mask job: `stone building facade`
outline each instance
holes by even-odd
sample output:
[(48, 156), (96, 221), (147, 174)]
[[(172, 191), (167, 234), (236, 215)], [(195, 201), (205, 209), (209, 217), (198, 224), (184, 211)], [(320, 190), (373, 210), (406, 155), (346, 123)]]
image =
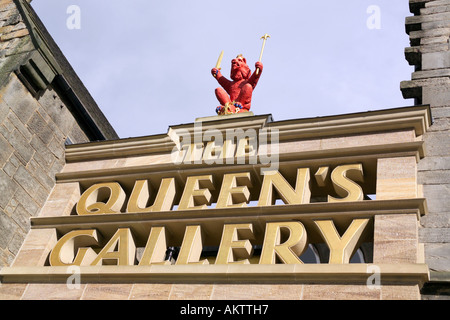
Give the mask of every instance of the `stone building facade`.
[[(170, 127), (166, 134), (120, 140), (27, 2), (23, 0), (0, 0), (0, 218), (0, 299), (374, 299), (439, 299), (448, 297), (449, 265), (449, 121), (450, 111), (449, 0), (409, 0), (412, 16), (406, 18), (406, 30), (411, 40), (411, 47), (405, 49), (406, 60), (416, 68), (411, 79), (400, 84), (404, 98), (415, 98), (415, 106), (345, 115), (274, 121), (271, 115), (253, 115), (200, 118), (191, 123)], [(259, 134), (266, 131), (277, 133), (277, 166), (270, 184), (260, 172), (268, 163), (250, 162), (253, 156), (262, 160), (261, 150), (273, 150), (269, 142), (253, 145), (251, 137), (242, 137), (227, 144), (233, 151), (232, 161), (242, 158), (245, 163), (219, 164), (209, 162), (226, 150), (208, 142), (195, 140), (211, 129), (224, 136), (227, 131), (240, 129)], [(309, 236), (299, 259), (277, 247), (290, 240), (288, 229)], [(279, 226), (273, 245), (274, 256), (272, 261), (263, 258), (273, 224), (293, 221), (302, 224)], [(230, 253), (221, 264), (214, 264), (226, 242), (223, 235), (228, 235)], [(193, 142), (180, 147), (174, 140), (181, 131)], [(248, 239), (253, 233), (251, 256), (245, 265), (237, 264), (250, 250)], [(188, 161), (177, 163), (172, 156), (176, 146)], [(345, 248), (336, 249), (346, 238), (346, 229), (352, 236)], [(254, 206), (243, 208), (236, 206), (244, 201), (258, 203)], [(337, 175), (344, 167), (353, 172), (347, 176)], [(84, 238), (78, 243), (70, 237), (75, 234)], [(75, 288), (70, 280), (82, 280)], [(275, 206), (275, 197), (285, 205)], [(239, 231), (226, 232), (228, 225)], [(338, 188), (341, 183), (352, 188)]]
[(61, 171), (65, 162), (64, 156), (65, 144), (77, 143), (118, 138), (116, 134), (49, 35), (27, 2), (23, 1), (1, 0), (0, 6), (0, 196), (0, 266), (7, 266), (12, 263), (29, 229), (29, 218), (38, 215), (55, 183), (55, 174)]
[(424, 293), (431, 295), (441, 292), (449, 293), (448, 284), (450, 280), (450, 147), (450, 31), (450, 0), (409, 0), (410, 10), (414, 15), (406, 18), (406, 31), (409, 36), (411, 46), (405, 49), (405, 55), (408, 62), (416, 68), (410, 80), (401, 82), (401, 90), (405, 98), (414, 98), (416, 103), (430, 105), (433, 119), (433, 124), (424, 136), (426, 157), (418, 163), (418, 178), (427, 201), (430, 213), (422, 221), (422, 227), (420, 231), (420, 239), (425, 245), (425, 256), (431, 272), (431, 281), (424, 289)]

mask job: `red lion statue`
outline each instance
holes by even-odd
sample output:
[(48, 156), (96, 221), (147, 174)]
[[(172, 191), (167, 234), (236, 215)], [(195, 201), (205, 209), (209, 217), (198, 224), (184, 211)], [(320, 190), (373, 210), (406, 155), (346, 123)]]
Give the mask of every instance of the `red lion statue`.
[(263, 69), (263, 65), (260, 61), (255, 63), (255, 68), (260, 71), (252, 73), (243, 55), (239, 55), (231, 61), (231, 71), (230, 73), (231, 81), (226, 78), (221, 74), (220, 69), (214, 68), (210, 71), (222, 87), (216, 88), (215, 94), (221, 106), (217, 107), (216, 111), (219, 115), (236, 113), (241, 112), (246, 112), (250, 111), (252, 94), (257, 84)]

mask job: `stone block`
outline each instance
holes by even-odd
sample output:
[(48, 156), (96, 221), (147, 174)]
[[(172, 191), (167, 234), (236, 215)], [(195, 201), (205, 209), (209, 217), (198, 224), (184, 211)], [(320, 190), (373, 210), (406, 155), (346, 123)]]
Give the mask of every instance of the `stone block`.
[(426, 156), (450, 156), (450, 134), (447, 132), (427, 132), (424, 137), (425, 144), (424, 144)]
[(415, 157), (402, 157), (400, 158), (388, 158), (378, 159), (377, 166), (377, 179), (376, 194), (377, 200), (412, 198), (417, 197), (417, 166)]
[(83, 300), (126, 300), (129, 298), (133, 284), (101, 284), (89, 283), (88, 285), (87, 283), (81, 298)]
[(384, 285), (381, 289), (381, 299), (384, 300), (420, 300), (420, 293), (418, 285)]
[(10, 74), (10, 79), (7, 85), (2, 88), (0, 92), (0, 96), (7, 104), (24, 125), (26, 124), (37, 109), (37, 103), (26, 88), (14, 74)]
[(448, 228), (421, 228), (419, 231), (419, 238), (421, 242), (428, 243), (450, 243), (450, 229)]
[(6, 208), (10, 200), (13, 196), (18, 187), (17, 183), (13, 180), (2, 170), (0, 170), (0, 195), (1, 193), (0, 202), (0, 209), (2, 208)]
[(5, 165), (4, 164), (3, 170), (8, 176), (12, 178), (14, 175), (17, 169), (12, 163), (8, 161)]
[(420, 182), (424, 185), (431, 184), (450, 184), (450, 170), (435, 170), (433, 171), (422, 171), (418, 173), (418, 177)]
[(38, 205), (28, 193), (20, 186), (18, 186), (16, 191), (14, 195), (14, 200), (21, 204), (25, 209), (28, 212), (33, 216), (36, 216), (39, 210), (39, 206)]
[(354, 284), (348, 285), (337, 285), (339, 284), (321, 285), (309, 284), (304, 286), (302, 298), (304, 300), (379, 300), (381, 296), (380, 290), (373, 289), (369, 289), (366, 285), (358, 285)]
[(311, 139), (307, 140), (290, 142), (283, 142), (279, 144), (279, 153), (300, 152), (305, 151), (320, 150), (321, 148), (321, 140), (319, 139)]
[(441, 118), (449, 118), (450, 116), (450, 105), (446, 106), (433, 107), (431, 110), (432, 116), (434, 119)]
[(357, 147), (371, 145), (378, 145), (382, 141), (387, 141), (390, 143), (399, 143), (411, 141), (414, 141), (415, 137), (414, 130), (404, 130), (400, 131), (383, 133), (365, 134), (351, 136), (341, 137), (335, 137), (322, 139), (321, 144), (321, 148), (325, 150), (327, 149)]
[(447, 77), (442, 79), (434, 85), (432, 84), (423, 88), (422, 100), (423, 104), (428, 104), (432, 107), (436, 107), (445, 106), (449, 104), (450, 98), (450, 79)]
[(429, 132), (441, 131), (445, 131), (449, 132), (450, 124), (450, 117), (445, 118), (443, 117), (439, 118), (434, 118), (434, 121), (432, 126), (430, 127)]
[(7, 248), (14, 235), (17, 229), (17, 226), (11, 218), (4, 213), (4, 212), (0, 211), (0, 248)]
[(12, 240), (11, 241), (8, 246), (8, 251), (12, 253), (14, 256), (18, 253), (20, 249), (24, 239), (26, 236), (26, 232), (25, 232), (20, 229), (17, 230), (19, 231), (15, 233)]
[(31, 216), (29, 212), (25, 210), (25, 209), (20, 203), (15, 209), (12, 215), (12, 218), (17, 224), (24, 232), (28, 232), (30, 228), (30, 224), (29, 220)]
[(45, 111), (49, 118), (46, 119), (48, 123), (53, 122), (58, 129), (62, 132), (67, 133), (72, 126), (75, 122), (73, 116), (69, 110), (61, 100), (57, 93), (53, 90), (49, 88), (38, 100), (39, 103)]
[(437, 271), (441, 271), (450, 272), (450, 243), (425, 243), (425, 256), (426, 262), (430, 270)]
[(31, 139), (31, 134), (29, 131), (21, 121), (11, 109), (8, 115), (8, 119), (12, 124), (24, 137), (27, 141), (30, 141)]
[(185, 300), (189, 299), (196, 300), (210, 300), (211, 295), (213, 290), (213, 284), (173, 284), (171, 292), (168, 300)]
[(28, 286), (24, 293), (23, 292), (22, 300), (80, 300), (84, 291), (86, 284), (80, 284), (80, 289), (74, 288), (70, 288), (64, 283), (53, 284), (39, 283), (32, 283), (28, 285)]
[(48, 148), (51, 152), (56, 158), (60, 159), (64, 157), (65, 148), (64, 147), (64, 139), (60, 139), (56, 137), (54, 137), (50, 142), (48, 145)]
[(214, 289), (211, 296), (211, 300), (227, 300), (231, 299), (244, 300), (256, 300), (260, 299), (281, 300), (300, 300), (303, 292), (303, 284), (215, 284)]
[(48, 175), (45, 164), (44, 166), (39, 165), (37, 161), (33, 159), (31, 159), (27, 167), (29, 171), (44, 188), (48, 193), (53, 187), (55, 182), (55, 178)]
[[(450, 5), (450, 4), (449, 0), (437, 0), (431, 1), (427, 0), (425, 4), (425, 8), (429, 8), (437, 6)], [(416, 1), (418, 0), (414, 0)]]
[(28, 285), (29, 284), (18, 284), (8, 283), (4, 283), (0, 285), (0, 300), (20, 300), (22, 296)]
[(4, 137), (1, 133), (0, 135), (0, 151), (1, 149), (0, 156), (0, 168), (5, 164), (13, 152), (14, 150), (12, 146), (10, 144)]
[(132, 300), (168, 300), (172, 288), (172, 284), (155, 284), (137, 283), (133, 285), (129, 299)]
[(374, 238), (373, 261), (375, 263), (417, 263), (418, 255), (418, 225), (417, 216), (414, 214), (401, 214), (397, 215), (379, 215), (375, 216), (374, 229)]
[(450, 68), (450, 51), (444, 51), (446, 52), (442, 52), (426, 53), (422, 54), (422, 70)]
[(18, 170), (14, 176), (14, 180), (23, 187), (24, 190), (35, 200), (38, 205), (42, 205), (45, 201), (48, 195), (48, 193), (40, 184), (30, 173), (25, 167), (19, 166)]
[(412, 74), (412, 78), (413, 80), (424, 79), (437, 78), (450, 77), (450, 68), (445, 68), (447, 69), (436, 69), (421, 71), (417, 71)]
[(57, 240), (56, 235), (56, 231), (53, 229), (31, 229), (28, 233), (19, 252), (14, 261), (13, 266), (19, 266), (23, 267), (28, 266), (44, 266), (45, 263), (51, 250), (55, 245)]
[(55, 158), (50, 151), (50, 150), (37, 136), (33, 136), (30, 143), (32, 147), (36, 152), (35, 151), (34, 157), (38, 162), (41, 165), (47, 168), (52, 165), (55, 159)]
[[(423, 8), (420, 11), (420, 15), (428, 15), (437, 13), (450, 12), (450, 5), (448, 4), (442, 4), (440, 5)], [(438, 0), (437, 2), (439, 2)]]
[(53, 138), (53, 134), (51, 130), (48, 126), (46, 121), (44, 119), (39, 113), (34, 113), (31, 118), (27, 124), (31, 131), (39, 137), (43, 142), (43, 143), (47, 145), (51, 140)]
[(29, 143), (26, 139), (18, 130), (14, 130), (10, 136), (9, 138), (9, 142), (14, 149), (17, 153), (23, 160), (27, 164), (31, 159), (33, 155), (34, 151), (33, 149), (29, 147)]
[(78, 183), (65, 183), (63, 184), (56, 184), (54, 187), (40, 213), (39, 216), (43, 217), (46, 216), (63, 216), (70, 215), (74, 206), (80, 197), (80, 188)]
[(443, 199), (450, 199), (450, 190), (448, 186), (442, 185), (423, 185), (423, 191), (424, 195), (427, 199), (427, 204), (429, 213), (437, 213), (450, 212), (450, 202)]
[(431, 228), (450, 228), (450, 212), (442, 212), (438, 213), (429, 213), (421, 218), (420, 222), (422, 227)]
[[(411, 31), (410, 34), (410, 38), (413, 39), (420, 39), (424, 38), (431, 37), (448, 36), (450, 33), (450, 28), (441, 28), (437, 29), (427, 30)], [(422, 44), (422, 41), (419, 42)]]

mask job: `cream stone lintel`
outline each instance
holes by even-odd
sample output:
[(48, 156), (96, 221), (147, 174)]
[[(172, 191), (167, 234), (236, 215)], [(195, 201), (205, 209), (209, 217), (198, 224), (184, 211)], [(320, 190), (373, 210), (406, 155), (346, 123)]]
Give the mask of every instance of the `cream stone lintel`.
[[(287, 166), (292, 167), (297, 165), (308, 166), (333, 165), (338, 165), (351, 158), (353, 163), (360, 162), (364, 164), (373, 160), (382, 158), (405, 157), (410, 156), (415, 157), (417, 162), (424, 157), (423, 141), (416, 141), (400, 143), (334, 149), (294, 152), (279, 155), (280, 169)], [(77, 182), (85, 180), (91, 180), (94, 182), (100, 178), (106, 181), (125, 176), (140, 178), (151, 175), (157, 175), (162, 176), (172, 172), (177, 172), (177, 175), (189, 172), (189, 175), (194, 175), (209, 174), (213, 171), (227, 173), (232, 168), (235, 172), (245, 170), (257, 172), (262, 168), (269, 165), (258, 164), (234, 164), (229, 165), (223, 164), (186, 164), (182, 163), (178, 165), (171, 163), (161, 163), (123, 167), (119, 165), (105, 168), (91, 170), (87, 169), (63, 172), (56, 175), (57, 182)]]
[[(426, 264), (347, 264), (343, 265), (333, 264), (295, 264), (261, 265), (200, 265), (178, 265), (164, 266), (160, 265), (140, 266), (85, 266), (79, 267), (79, 279), (82, 284), (91, 282), (100, 283), (227, 283), (256, 283), (260, 284), (281, 283), (323, 283), (327, 284), (348, 283), (354, 283), (367, 284), (368, 278), (373, 275), (376, 268), (382, 285), (395, 284), (417, 284), (421, 285), (429, 280), (429, 270)], [(63, 267), (5, 267), (0, 272), (0, 277), (3, 283), (65, 283), (74, 272), (73, 268)]]
[[(204, 240), (205, 245), (219, 245), (221, 232), (224, 224), (253, 223), (255, 228), (264, 229), (266, 222), (275, 221), (301, 221), (305, 226), (307, 230), (315, 230), (314, 220), (323, 218), (332, 219), (338, 227), (347, 227), (348, 222), (356, 218), (366, 217), (371, 218), (377, 215), (385, 215), (408, 214), (416, 215), (417, 219), (427, 213), (426, 200), (421, 198), (413, 199), (382, 200), (329, 203), (316, 203), (293, 205), (281, 205), (257, 207), (253, 206), (242, 208), (217, 208), (175, 211), (167, 212), (100, 214), (76, 216), (50, 217), (31, 217), (31, 229), (44, 229), (55, 228), (61, 235), (76, 229), (98, 229), (105, 238), (111, 237), (118, 228), (132, 228), (138, 238), (145, 242), (152, 227), (164, 225), (174, 235), (170, 240), (174, 243), (181, 241), (186, 224), (201, 224), (207, 235)], [(311, 232), (309, 236), (310, 241), (322, 241), (314, 237), (315, 232)], [(262, 238), (256, 240), (262, 243)]]
[[(395, 130), (414, 129), (415, 135), (419, 136), (424, 134), (431, 124), (431, 117), (429, 106), (415, 106), (341, 115), (281, 121), (272, 121), (272, 115), (265, 115), (226, 119), (219, 118), (215, 121), (202, 121), (202, 132), (209, 129), (215, 129), (223, 131), (234, 128), (243, 130), (252, 129), (258, 130), (264, 128), (275, 129), (279, 131), (279, 142), (315, 138), (330, 137), (340, 135), (357, 135), (372, 132), (385, 132)], [(137, 156), (147, 154), (170, 153), (176, 144), (170, 139), (170, 131), (181, 129), (194, 133), (194, 122), (170, 127), (168, 133), (142, 137), (66, 146), (66, 161), (89, 161), (119, 157)]]

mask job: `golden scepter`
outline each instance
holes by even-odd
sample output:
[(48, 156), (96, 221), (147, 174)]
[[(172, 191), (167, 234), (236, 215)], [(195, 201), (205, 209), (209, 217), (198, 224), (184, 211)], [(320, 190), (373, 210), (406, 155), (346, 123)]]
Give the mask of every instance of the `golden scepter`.
[[(262, 57), (265, 45), (267, 38), (271, 38), (270, 37), (267, 33), (265, 35), (260, 38), (263, 39), (263, 43), (259, 59), (259, 63), (260, 62), (262, 61)], [(256, 73), (257, 76), (259, 73), (259, 68), (257, 68)]]

